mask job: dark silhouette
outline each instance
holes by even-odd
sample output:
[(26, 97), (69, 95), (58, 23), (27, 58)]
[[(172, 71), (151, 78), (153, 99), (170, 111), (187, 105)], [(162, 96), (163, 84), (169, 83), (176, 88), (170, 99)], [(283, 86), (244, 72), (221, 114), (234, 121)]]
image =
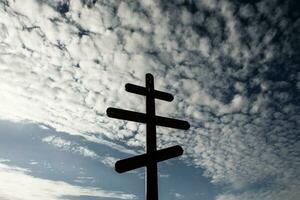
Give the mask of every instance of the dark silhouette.
[(126, 84), (125, 87), (126, 91), (137, 94), (146, 96), (146, 114), (135, 112), (129, 111), (121, 109), (113, 108), (108, 108), (106, 112), (109, 117), (133, 121), (142, 123), (146, 123), (146, 154), (141, 155), (117, 161), (115, 164), (115, 170), (119, 173), (121, 173), (142, 167), (146, 167), (145, 182), (146, 186), (145, 188), (146, 192), (145, 199), (148, 200), (158, 200), (158, 191), (157, 168), (157, 162), (165, 160), (182, 155), (184, 150), (178, 145), (167, 148), (161, 150), (157, 150), (156, 139), (156, 125), (186, 130), (190, 128), (189, 123), (185, 121), (157, 116), (155, 114), (155, 98), (171, 102), (174, 98), (171, 94), (155, 90), (154, 87), (154, 80), (152, 74), (146, 74), (146, 87), (143, 87), (131, 84)]

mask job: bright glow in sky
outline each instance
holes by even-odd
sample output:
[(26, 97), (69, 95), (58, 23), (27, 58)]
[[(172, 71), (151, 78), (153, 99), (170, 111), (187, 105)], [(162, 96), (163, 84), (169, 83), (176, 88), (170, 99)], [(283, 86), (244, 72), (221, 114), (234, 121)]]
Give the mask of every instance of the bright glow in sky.
[(300, 195), (300, 54), (300, 5), (295, 1), (262, 0), (258, 1), (176, 0), (172, 1), (154, 0), (129, 1), (115, 0), (10, 0), (2, 0), (0, 4), (0, 190), (0, 198), (4, 200), (15, 199), (143, 199), (144, 191), (143, 169), (120, 175), (113, 171), (113, 166), (116, 160), (145, 152), (145, 126), (141, 124), (110, 119), (105, 115), (106, 107), (118, 107), (144, 113), (145, 98), (124, 92), (124, 83), (143, 85), (145, 73), (154, 74), (157, 89), (171, 93), (176, 97), (172, 103), (156, 101), (158, 115), (188, 120), (192, 127), (187, 131), (158, 128), (158, 148), (179, 144), (184, 148), (184, 156), (160, 164), (160, 199), (217, 200), (297, 200)]

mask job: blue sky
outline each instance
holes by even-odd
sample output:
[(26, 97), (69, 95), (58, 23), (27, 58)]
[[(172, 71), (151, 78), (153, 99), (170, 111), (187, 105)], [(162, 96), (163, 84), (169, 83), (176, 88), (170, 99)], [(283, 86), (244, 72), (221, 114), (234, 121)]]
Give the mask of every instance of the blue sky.
[[(55, 130), (34, 124), (13, 123), (8, 121), (1, 121), (0, 125), (1, 129), (1, 163), (10, 166), (16, 166), (27, 170), (26, 175), (56, 181), (63, 181), (72, 185), (78, 185), (84, 187), (95, 187), (110, 191), (121, 191), (128, 194), (134, 194), (137, 199), (144, 199), (144, 169), (138, 169), (131, 173), (119, 174), (115, 172), (113, 167), (102, 163), (103, 159), (99, 159), (92, 156), (86, 156), (78, 149), (83, 148), (98, 155), (109, 155), (119, 159), (131, 156), (112, 149), (107, 146), (97, 144), (86, 141), (79, 137), (70, 135), (62, 132), (56, 132)], [(219, 188), (211, 184), (209, 180), (202, 176), (202, 170), (186, 165), (182, 160), (176, 159), (159, 164), (159, 198), (164, 199), (197, 199), (201, 198), (210, 199), (214, 199), (216, 193)], [(45, 138), (54, 137), (60, 138), (60, 146), (54, 146), (45, 142)], [(104, 198), (86, 195), (78, 196), (73, 196), (69, 194), (68, 199), (91, 199), (95, 200)], [(110, 198), (114, 200), (119, 198)]]
[(140, 112), (145, 112), (145, 101), (143, 97), (128, 93), (123, 89), (126, 82), (143, 86), (145, 74), (150, 72), (154, 76), (156, 89), (172, 93), (175, 97), (173, 102), (156, 101), (156, 111), (158, 115), (187, 120), (192, 126), (187, 132), (160, 127), (156, 128), (158, 149), (180, 144), (184, 150), (183, 156), (160, 164), (160, 184), (162, 199), (263, 200), (298, 200), (300, 195), (300, 61), (300, 10), (298, 1), (262, 0), (258, 1), (202, 0), (142, 0), (138, 1), (128, 0), (2, 0), (0, 4), (0, 121), (0, 200), (26, 200), (45, 199), (49, 200), (72, 199), (143, 199), (144, 191), (143, 169), (120, 175), (113, 172), (113, 165), (119, 159), (144, 153), (145, 145), (145, 128), (143, 124), (111, 119), (106, 116), (106, 108), (115, 107)]

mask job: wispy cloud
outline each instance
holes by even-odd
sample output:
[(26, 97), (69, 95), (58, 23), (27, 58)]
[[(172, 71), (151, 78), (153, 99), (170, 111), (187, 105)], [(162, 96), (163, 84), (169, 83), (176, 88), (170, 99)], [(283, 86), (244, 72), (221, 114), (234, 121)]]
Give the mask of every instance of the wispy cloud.
[(1, 177), (0, 186), (0, 195), (1, 199), (31, 200), (40, 199), (58, 200), (68, 196), (76, 197), (85, 195), (90, 196), (106, 198), (129, 199), (136, 199), (135, 195), (114, 191), (109, 191), (103, 190), (99, 188), (87, 187), (82, 187), (69, 184), (65, 182), (43, 179), (31, 176), (27, 174), (27, 170), (25, 169), (13, 167), (5, 164), (0, 164), (0, 173)]
[(101, 155), (92, 150), (87, 147), (81, 145), (75, 142), (73, 142), (69, 140), (64, 139), (58, 136), (50, 136), (43, 138), (42, 141), (48, 144), (50, 144), (56, 147), (65, 151), (80, 155), (86, 157), (96, 160), (97, 160), (110, 167), (114, 167), (115, 162), (118, 160), (118, 159), (109, 155)]
[(69, 141), (57, 136), (49, 136), (47, 137), (42, 139), (43, 142), (54, 145), (55, 146), (64, 150), (79, 154), (83, 156), (88, 157), (95, 159), (97, 159), (99, 156), (93, 151), (76, 143)]

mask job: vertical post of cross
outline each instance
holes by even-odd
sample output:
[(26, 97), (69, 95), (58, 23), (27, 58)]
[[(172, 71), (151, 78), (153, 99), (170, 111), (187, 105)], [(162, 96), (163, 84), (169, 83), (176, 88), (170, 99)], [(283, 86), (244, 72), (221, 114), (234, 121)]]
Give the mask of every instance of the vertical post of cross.
[(187, 130), (190, 128), (190, 124), (186, 121), (159, 116), (156, 116), (155, 111), (155, 99), (158, 99), (171, 102), (173, 100), (173, 96), (168, 93), (160, 91), (154, 89), (154, 77), (150, 74), (146, 74), (145, 88), (140, 86), (128, 83), (125, 86), (126, 91), (136, 94), (146, 96), (146, 113), (140, 113), (111, 107), (106, 110), (108, 117), (132, 121), (146, 124), (146, 153), (117, 161), (115, 164), (115, 169), (118, 173), (122, 173), (142, 167), (146, 167), (145, 176), (145, 200), (158, 200), (158, 186), (157, 163), (165, 160), (179, 156), (183, 154), (183, 149), (178, 145), (158, 150), (157, 151), (156, 130), (156, 125), (172, 128)]
[(158, 200), (158, 192), (157, 169), (157, 165), (156, 158), (155, 154), (157, 150), (156, 147), (156, 134), (155, 111), (155, 107), (154, 84), (154, 79), (152, 75), (148, 73), (147, 75), (146, 73), (146, 82), (145, 80), (146, 88), (146, 150), (147, 158), (150, 159), (148, 162), (145, 175), (145, 193), (146, 191), (145, 199), (148, 200)]

